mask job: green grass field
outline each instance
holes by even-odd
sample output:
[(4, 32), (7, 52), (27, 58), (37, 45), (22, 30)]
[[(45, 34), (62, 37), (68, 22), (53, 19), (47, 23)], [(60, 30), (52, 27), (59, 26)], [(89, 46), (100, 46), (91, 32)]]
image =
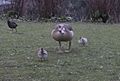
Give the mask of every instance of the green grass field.
[[(72, 49), (70, 53), (68, 53), (58, 54), (56, 51), (56, 47), (58, 47), (58, 43), (52, 39), (51, 34), (52, 28), (53, 30), (54, 23), (43, 23), (23, 22), (24, 23), (19, 22), (18, 25), (18, 32), (16, 33), (12, 33), (5, 22), (6, 21), (0, 21), (0, 81), (120, 81), (120, 25), (118, 24), (102, 24), (80, 23), (78, 22), (74, 23), (70, 23), (73, 27), (75, 34), (75, 35), (72, 41)], [(38, 56), (37, 58), (36, 50), (41, 47), (44, 47), (48, 52), (49, 56), (48, 61), (42, 62), (40, 62)], [(88, 38), (89, 44), (88, 42), (88, 46), (84, 47), (80, 46), (77, 42), (80, 36), (84, 36)], [(64, 43), (65, 47), (66, 43)]]

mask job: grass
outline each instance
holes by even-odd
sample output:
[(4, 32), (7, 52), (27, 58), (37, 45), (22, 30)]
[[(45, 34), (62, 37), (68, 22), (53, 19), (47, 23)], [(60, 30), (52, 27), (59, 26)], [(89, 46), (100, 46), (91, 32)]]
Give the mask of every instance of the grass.
[[(0, 21), (0, 80), (3, 81), (120, 81), (120, 25), (118, 24), (100, 24), (82, 23), (76, 22), (78, 23), (70, 23), (73, 27), (75, 34), (75, 35), (72, 42), (72, 51), (69, 53), (58, 54), (55, 49), (58, 45), (58, 43), (52, 39), (51, 35), (50, 34), (52, 29), (54, 25), (54, 23), (46, 23), (20, 22), (18, 24), (18, 32), (16, 33), (12, 33), (9, 29), (4, 21)], [(48, 61), (42, 62), (40, 62), (38, 56), (37, 58), (36, 50), (40, 47), (44, 47), (48, 51), (49, 55)], [(80, 46), (77, 42), (80, 36), (84, 36), (88, 38), (89, 42), (88, 46), (84, 47)]]

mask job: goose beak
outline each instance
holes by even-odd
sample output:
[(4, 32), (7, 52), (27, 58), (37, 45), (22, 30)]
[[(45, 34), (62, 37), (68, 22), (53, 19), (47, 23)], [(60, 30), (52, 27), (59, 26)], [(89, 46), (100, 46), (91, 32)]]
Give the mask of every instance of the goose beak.
[(65, 34), (61, 31), (63, 30), (59, 30), (60, 34), (63, 35)]

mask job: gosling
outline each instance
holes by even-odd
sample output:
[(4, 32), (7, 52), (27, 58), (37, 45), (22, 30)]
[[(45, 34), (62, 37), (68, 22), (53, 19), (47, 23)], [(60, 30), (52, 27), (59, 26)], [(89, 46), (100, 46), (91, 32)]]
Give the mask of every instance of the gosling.
[(41, 62), (42, 61), (48, 60), (48, 52), (44, 49), (43, 48), (39, 48), (38, 50), (38, 54), (37, 52), (39, 59), (40, 57)]
[(78, 39), (78, 43), (84, 46), (86, 46), (88, 42), (87, 38), (83, 37), (80, 37), (79, 41)]

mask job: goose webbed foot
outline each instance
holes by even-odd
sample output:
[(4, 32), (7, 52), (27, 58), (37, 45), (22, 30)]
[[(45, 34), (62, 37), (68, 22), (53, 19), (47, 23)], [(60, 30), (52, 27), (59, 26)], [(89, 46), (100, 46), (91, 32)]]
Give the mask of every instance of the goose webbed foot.
[(64, 53), (64, 49), (61, 47), (57, 47), (56, 50), (57, 53)]
[(68, 49), (64, 50), (65, 53), (69, 53), (71, 50), (72, 49)]
[(64, 53), (64, 52), (61, 48), (60, 50), (59, 48), (58, 53)]

